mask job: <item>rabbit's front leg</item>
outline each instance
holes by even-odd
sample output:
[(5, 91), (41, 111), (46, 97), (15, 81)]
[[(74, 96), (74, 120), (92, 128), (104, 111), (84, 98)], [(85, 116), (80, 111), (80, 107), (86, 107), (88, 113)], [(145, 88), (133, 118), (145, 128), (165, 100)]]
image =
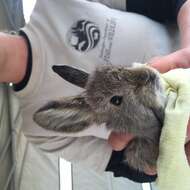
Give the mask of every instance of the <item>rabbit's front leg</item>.
[(128, 165), (134, 169), (144, 172), (150, 169), (156, 168), (156, 162), (158, 155), (158, 151), (159, 151), (158, 147), (158, 143), (153, 140), (140, 137), (136, 137), (128, 144), (124, 152), (124, 162), (127, 162)]

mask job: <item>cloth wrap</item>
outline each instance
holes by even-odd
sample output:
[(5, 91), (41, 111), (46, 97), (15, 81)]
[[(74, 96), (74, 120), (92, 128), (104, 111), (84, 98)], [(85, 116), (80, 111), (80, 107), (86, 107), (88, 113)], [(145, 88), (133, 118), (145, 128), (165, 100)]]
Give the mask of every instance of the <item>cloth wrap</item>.
[(156, 183), (159, 190), (190, 190), (190, 169), (185, 152), (184, 146), (186, 139), (186, 134), (188, 122), (190, 114), (190, 69), (176, 69), (161, 75), (165, 88), (168, 99), (165, 111), (164, 125), (162, 130), (160, 139), (159, 156), (157, 163), (157, 169), (158, 177)]

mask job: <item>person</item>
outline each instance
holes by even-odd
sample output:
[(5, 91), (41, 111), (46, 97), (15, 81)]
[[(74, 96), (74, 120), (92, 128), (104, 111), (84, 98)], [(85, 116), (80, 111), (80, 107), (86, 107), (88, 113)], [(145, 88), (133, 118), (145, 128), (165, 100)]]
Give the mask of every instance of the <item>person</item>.
[[(129, 44), (135, 40), (125, 36), (126, 31), (137, 31), (133, 35), (143, 40), (142, 34), (138, 29), (147, 29), (151, 21), (145, 18), (145, 24), (141, 23), (142, 19), (139, 15), (132, 15), (136, 18), (136, 22), (131, 23), (131, 14), (115, 10), (108, 8), (111, 1), (99, 1), (99, 3), (91, 1), (85, 1), (67, 0), (63, 1), (59, 0), (47, 3), (45, 0), (38, 0), (30, 21), (26, 26), (19, 31), (19, 35), (0, 34), (0, 82), (14, 82), (14, 92), (20, 97), (23, 117), (23, 130), (30, 142), (38, 146), (44, 152), (52, 153), (74, 162), (80, 162), (80, 164), (90, 167), (97, 171), (112, 171), (115, 176), (123, 176), (138, 182), (149, 182), (155, 180), (156, 175), (150, 175), (133, 170), (121, 162), (122, 152), (112, 152), (112, 149), (106, 141), (99, 138), (110, 136), (109, 142), (115, 150), (115, 146), (117, 139), (112, 132), (111, 136), (105, 129), (98, 130), (93, 126), (82, 133), (72, 134), (65, 134), (46, 130), (41, 128), (33, 122), (32, 115), (38, 108), (46, 102), (64, 96), (70, 96), (82, 92), (79, 88), (72, 86), (58, 76), (53, 72), (52, 67), (55, 65), (69, 64), (75, 67), (79, 67), (90, 72), (95, 68), (97, 64), (109, 63), (116, 63), (120, 54), (120, 64), (126, 64), (127, 56), (131, 53)], [(189, 21), (187, 20), (190, 10), (189, 1), (176, 1), (177, 13), (179, 9), (179, 25), (182, 36), (188, 39), (188, 25)], [(182, 65), (189, 59), (188, 46), (184, 57), (177, 53), (177, 57), (182, 58), (176, 67), (188, 67), (188, 64)], [(139, 45), (133, 47), (137, 52), (141, 52), (143, 57), (147, 51), (151, 51), (151, 47), (143, 52)], [(166, 14), (164, 18), (159, 18), (158, 21), (162, 21), (168, 18), (175, 19), (174, 14), (169, 16)], [(119, 6), (119, 0), (112, 8), (119, 8), (125, 11), (125, 7)], [(128, 8), (138, 5), (129, 4)], [(125, 136), (128, 141), (133, 137)], [(129, 59), (127, 65), (130, 65), (131, 61)], [(89, 38), (86, 34), (92, 34)], [(81, 146), (84, 146), (81, 153)], [(157, 19), (154, 15), (152, 18)], [(154, 65), (159, 63), (151, 63)], [(159, 52), (154, 52), (155, 55)], [(171, 63), (170, 68), (174, 63)], [(158, 31), (163, 33), (165, 31)], [(113, 139), (116, 139), (113, 143)], [(105, 5), (99, 4), (104, 3)]]

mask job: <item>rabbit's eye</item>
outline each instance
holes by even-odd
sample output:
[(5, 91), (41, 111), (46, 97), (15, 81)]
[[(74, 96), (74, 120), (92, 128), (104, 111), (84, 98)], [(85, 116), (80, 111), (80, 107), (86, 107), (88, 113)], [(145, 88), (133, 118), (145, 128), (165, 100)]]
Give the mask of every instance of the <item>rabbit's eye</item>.
[(117, 106), (121, 105), (123, 98), (122, 96), (113, 96), (110, 101), (110, 103), (116, 106)]

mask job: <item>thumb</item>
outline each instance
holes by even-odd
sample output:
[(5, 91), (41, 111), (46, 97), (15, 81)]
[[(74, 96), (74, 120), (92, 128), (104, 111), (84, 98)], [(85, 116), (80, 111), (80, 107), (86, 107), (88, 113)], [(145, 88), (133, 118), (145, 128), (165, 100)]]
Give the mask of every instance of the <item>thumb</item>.
[(108, 139), (108, 143), (112, 146), (113, 150), (118, 151), (120, 151), (126, 147), (127, 145), (134, 137), (132, 134), (127, 134), (129, 133), (123, 134), (112, 132), (109, 137)]
[(185, 49), (181, 50), (180, 50), (166, 56), (153, 58), (153, 59), (149, 61), (149, 65), (158, 70), (159, 72), (164, 73), (169, 71), (170, 70), (178, 68), (189, 68), (190, 66), (190, 55), (189, 50)]

